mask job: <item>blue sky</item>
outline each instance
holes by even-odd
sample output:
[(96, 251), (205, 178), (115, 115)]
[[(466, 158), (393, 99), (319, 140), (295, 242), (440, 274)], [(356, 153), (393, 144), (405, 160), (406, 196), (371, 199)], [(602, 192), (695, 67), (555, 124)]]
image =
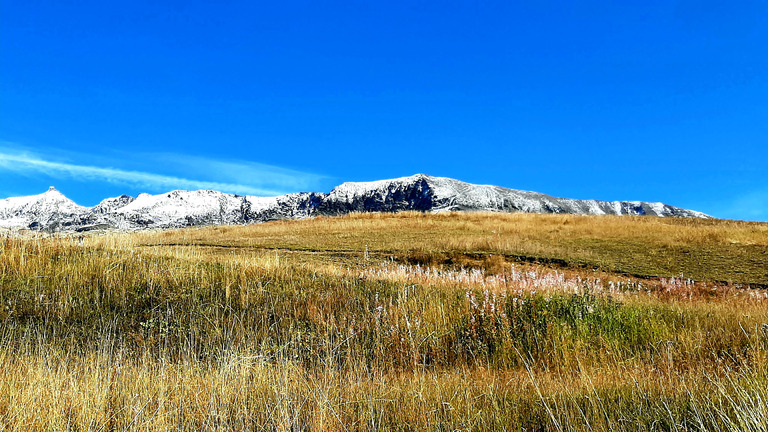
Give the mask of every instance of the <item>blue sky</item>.
[(260, 195), (302, 191), (327, 191), (340, 182), (374, 180), (423, 173), (574, 198), (661, 201), (726, 218), (768, 221), (768, 4), (765, 0), (575, 2), (545, 1), (491, 2), (352, 1), (348, 2), (144, 1), (121, 2), (0, 0), (0, 197), (40, 193), (52, 185), (82, 205), (91, 205), (108, 196), (205, 188)]

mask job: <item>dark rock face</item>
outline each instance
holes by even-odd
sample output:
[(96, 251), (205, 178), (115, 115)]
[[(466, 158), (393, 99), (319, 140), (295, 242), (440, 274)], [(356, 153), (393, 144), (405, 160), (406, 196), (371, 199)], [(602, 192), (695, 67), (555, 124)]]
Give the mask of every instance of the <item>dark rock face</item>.
[(357, 193), (346, 193), (338, 192), (336, 188), (318, 205), (317, 210), (319, 214), (332, 216), (345, 214), (353, 212), (393, 212), (409, 210), (422, 211), (431, 211), (434, 207), (434, 199), (432, 190), (426, 178), (417, 178), (409, 183), (393, 182), (380, 188), (364, 189)]
[(262, 222), (285, 219), (295, 219), (311, 217), (319, 214), (317, 210), (322, 203), (326, 195), (322, 193), (295, 193), (268, 199), (270, 202), (268, 205), (259, 207), (255, 206), (253, 201), (247, 199), (243, 206), (243, 220), (247, 223)]
[(94, 231), (107, 230), (113, 228), (111, 225), (107, 224), (94, 224), (92, 225), (84, 225), (79, 227), (74, 230), (77, 232), (83, 232)]
[(127, 195), (105, 199), (95, 207), (89, 208), (79, 206), (54, 189), (40, 195), (0, 200), (0, 227), (26, 227), (31, 229), (48, 230), (82, 231), (109, 227), (122, 229), (171, 228), (200, 225), (257, 223), (274, 220), (343, 215), (353, 212), (444, 211), (474, 211), (638, 215), (682, 217), (710, 217), (702, 213), (662, 204), (633, 201), (619, 201), (613, 202), (559, 198), (535, 192), (514, 190), (495, 186), (475, 185), (448, 178), (433, 177), (419, 174), (411, 177), (362, 183), (343, 183), (328, 193), (296, 193), (275, 197), (240, 196), (213, 191), (174, 191), (159, 195), (140, 194), (136, 199)]
[(92, 212), (98, 214), (105, 214), (110, 213), (129, 204), (136, 199), (128, 195), (123, 194), (123, 195), (113, 198), (107, 198), (91, 209)]

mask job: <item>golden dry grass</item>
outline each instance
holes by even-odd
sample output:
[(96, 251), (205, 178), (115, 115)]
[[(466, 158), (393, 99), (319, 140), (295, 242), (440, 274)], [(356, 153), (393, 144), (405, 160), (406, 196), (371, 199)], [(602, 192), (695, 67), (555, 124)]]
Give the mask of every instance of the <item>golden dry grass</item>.
[(338, 254), (358, 254), (367, 248), (370, 253), (385, 255), (419, 252), (448, 255), (458, 253), (495, 253), (522, 261), (538, 261), (624, 273), (637, 276), (682, 276), (700, 280), (714, 280), (745, 284), (768, 284), (768, 224), (751, 222), (670, 218), (521, 214), (458, 213), (427, 214), (406, 212), (395, 214), (355, 214), (334, 218), (319, 218), (303, 221), (283, 221), (245, 227), (213, 227), (169, 232), (147, 239), (146, 243), (200, 245), (228, 248), (334, 252)]
[[(82, 245), (70, 238), (0, 239), (0, 430), (717, 430), (768, 430), (768, 291), (710, 280), (738, 274), (725, 268), (741, 268), (749, 278), (732, 281), (763, 283), (759, 258), (766, 247), (766, 225), (735, 222), (527, 215), (451, 214), (440, 215), (402, 214), (394, 215), (358, 215), (237, 227), (220, 227), (88, 236)], [(644, 277), (676, 266), (703, 279), (628, 277), (623, 266), (634, 262)], [(709, 269), (708, 256), (719, 256), (728, 266)], [(681, 249), (703, 259), (675, 261)], [(731, 253), (745, 244), (747, 252)]]

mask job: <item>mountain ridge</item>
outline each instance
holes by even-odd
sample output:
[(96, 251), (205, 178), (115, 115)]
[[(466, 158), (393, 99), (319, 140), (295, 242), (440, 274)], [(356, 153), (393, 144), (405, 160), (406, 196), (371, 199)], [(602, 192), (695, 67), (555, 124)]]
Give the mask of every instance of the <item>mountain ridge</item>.
[(367, 182), (345, 182), (332, 189), (329, 193), (303, 192), (270, 197), (231, 194), (210, 190), (185, 191), (177, 190), (155, 195), (143, 193), (134, 198), (127, 195), (105, 199), (93, 207), (80, 206), (52, 187), (42, 194), (0, 199), (0, 228), (20, 228), (55, 231), (80, 231), (111, 228), (118, 229), (169, 228), (203, 225), (255, 223), (281, 219), (297, 219), (318, 216), (334, 216), (357, 212), (394, 212), (411, 210), (424, 212), (473, 211), (544, 213), (638, 215), (709, 218), (706, 214), (657, 202), (581, 200), (555, 197), (541, 193), (511, 189), (492, 185), (477, 185), (449, 178), (418, 174), (407, 177)]

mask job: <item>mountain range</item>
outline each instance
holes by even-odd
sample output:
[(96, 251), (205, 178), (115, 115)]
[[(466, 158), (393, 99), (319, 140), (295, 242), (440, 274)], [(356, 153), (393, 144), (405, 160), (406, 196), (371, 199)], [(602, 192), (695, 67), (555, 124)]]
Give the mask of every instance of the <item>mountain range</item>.
[(208, 190), (188, 191), (179, 190), (157, 195), (143, 193), (134, 198), (127, 195), (106, 199), (93, 207), (80, 206), (52, 187), (42, 194), (0, 199), (0, 227), (55, 231), (84, 231), (98, 229), (117, 229), (174, 228), (199, 225), (258, 223), (273, 220), (342, 215), (354, 212), (394, 212), (411, 210), (425, 212), (472, 211), (584, 214), (595, 215), (647, 215), (665, 217), (686, 217), (709, 218), (705, 214), (664, 204), (635, 201), (606, 201), (559, 198), (540, 193), (510, 189), (496, 186), (471, 184), (454, 179), (417, 174), (409, 177), (369, 182), (349, 182), (341, 184), (328, 193), (295, 193), (273, 197), (243, 196)]

